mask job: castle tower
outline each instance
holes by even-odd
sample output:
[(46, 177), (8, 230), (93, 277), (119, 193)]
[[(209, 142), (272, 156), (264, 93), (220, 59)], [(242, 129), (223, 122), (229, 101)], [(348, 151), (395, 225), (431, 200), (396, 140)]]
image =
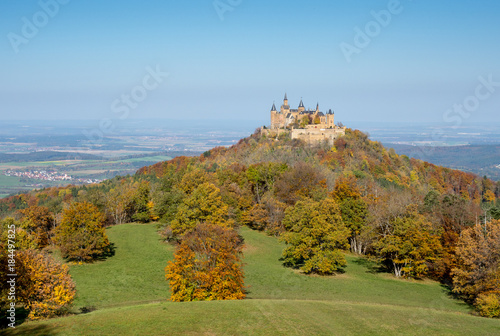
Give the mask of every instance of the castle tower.
[(335, 128), (334, 119), (334, 114), (330, 108), (326, 116), (327, 118), (326, 124), (327, 128)]
[(285, 115), (290, 112), (290, 107), (288, 103), (288, 101), (287, 94), (285, 93), (283, 105), (281, 106), (280, 113), (285, 114)]
[(305, 107), (303, 103), (302, 99), (302, 97), (299, 105), (298, 110), (299, 113), (304, 111), (305, 109)]
[(270, 112), (271, 116), (271, 127), (272, 129), (277, 128), (279, 128), (279, 115), (278, 117), (279, 112), (276, 109), (275, 103), (273, 101), (273, 105)]

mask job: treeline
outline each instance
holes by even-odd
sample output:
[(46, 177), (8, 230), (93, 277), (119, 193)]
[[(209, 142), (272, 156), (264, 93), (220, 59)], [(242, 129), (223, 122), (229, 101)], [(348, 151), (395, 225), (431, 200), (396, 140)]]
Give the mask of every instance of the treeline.
[[(445, 168), (396, 154), (393, 149), (388, 150), (359, 131), (347, 130), (346, 135), (330, 146), (326, 143), (313, 147), (296, 140), (267, 138), (257, 133), (229, 148), (218, 147), (197, 157), (180, 157), (140, 169), (135, 176), (108, 180), (96, 186), (53, 188), (11, 197), (0, 201), (0, 210), (19, 222), (23, 220), (19, 210), (43, 206), (54, 218), (53, 228), (46, 233), (52, 243), (61, 245), (61, 239), (55, 239), (67, 211), (77, 204), (83, 204), (99, 214), (103, 226), (130, 222), (160, 221), (162, 236), (177, 245), (175, 259), (166, 267), (166, 276), (172, 288), (172, 300), (183, 301), (207, 299), (242, 299), (245, 293), (241, 263), (242, 240), (237, 233), (238, 226), (245, 225), (278, 237), (287, 244), (282, 257), (284, 265), (299, 269), (305, 273), (332, 274), (346, 266), (343, 250), (378, 259), (383, 266), (397, 277), (416, 278), (429, 277), (443, 282), (466, 301), (477, 306), (482, 316), (500, 316), (500, 222), (500, 184), (475, 175)], [(93, 253), (92, 258), (103, 254)]]

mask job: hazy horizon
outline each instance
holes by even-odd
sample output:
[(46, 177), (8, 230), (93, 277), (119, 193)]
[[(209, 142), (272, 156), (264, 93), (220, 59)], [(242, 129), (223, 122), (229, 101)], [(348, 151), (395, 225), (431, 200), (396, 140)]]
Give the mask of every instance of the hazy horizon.
[[(297, 106), (302, 97), (306, 107), (314, 108), (319, 101), (321, 110), (334, 109), (338, 121), (442, 122), (446, 125), (461, 125), (473, 122), (500, 122), (500, 46), (497, 41), (500, 30), (497, 19), (500, 3), (495, 1), (443, 3), (405, 0), (340, 2), (317, 0), (307, 2), (209, 1), (195, 5), (179, 1), (147, 1), (126, 0), (119, 3), (91, 1), (31, 0), (2, 2), (0, 6), (1, 62), (3, 68), (0, 80), (0, 120), (27, 119), (98, 119), (169, 118), (204, 119), (267, 120), (273, 101), (279, 107), (286, 91), (292, 107)], [(453, 105), (465, 105), (465, 109), (455, 109)]]

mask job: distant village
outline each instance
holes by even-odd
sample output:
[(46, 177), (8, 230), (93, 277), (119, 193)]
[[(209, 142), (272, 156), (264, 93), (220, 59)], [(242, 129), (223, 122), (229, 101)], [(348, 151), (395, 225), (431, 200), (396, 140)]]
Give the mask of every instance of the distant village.
[(47, 171), (43, 170), (39, 171), (38, 170), (20, 171), (16, 171), (8, 170), (4, 172), (4, 176), (13, 176), (22, 178), (35, 179), (47, 181), (67, 181), (83, 183), (88, 184), (93, 184), (103, 182), (99, 179), (79, 178), (74, 178), (66, 174), (61, 174), (57, 172), (53, 171)]

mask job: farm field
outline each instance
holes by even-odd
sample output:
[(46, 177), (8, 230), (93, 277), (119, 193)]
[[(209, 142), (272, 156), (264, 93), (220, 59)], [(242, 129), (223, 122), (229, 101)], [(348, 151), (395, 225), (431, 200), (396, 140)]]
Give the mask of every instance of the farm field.
[[(74, 305), (75, 315), (45, 321), (24, 323), (14, 330), (5, 331), (4, 335), (155, 335), (159, 334), (178, 335), (427, 335), (497, 335), (500, 331), (500, 321), (473, 316), (468, 306), (450, 296), (447, 290), (437, 282), (397, 280), (387, 273), (379, 272), (376, 264), (354, 255), (347, 255), (348, 265), (343, 274), (328, 277), (306, 276), (282, 266), (279, 260), (283, 246), (276, 238), (245, 228), (240, 229), (246, 243), (245, 251), (247, 299), (240, 301), (225, 301), (178, 303), (168, 302), (168, 285), (164, 279), (164, 268), (172, 255), (173, 247), (160, 241), (155, 225), (126, 224), (108, 228), (109, 238), (116, 246), (116, 254), (107, 260), (88, 265), (72, 265), (71, 271), (78, 288), (78, 298)], [(97, 309), (89, 313), (78, 313), (83, 306)]]
[(52, 181), (22, 178), (15, 176), (5, 176), (4, 173), (8, 170), (18, 171), (22, 172), (27, 171), (39, 171), (41, 170), (54, 171), (60, 174), (66, 174), (78, 179), (93, 179), (102, 180), (111, 178), (117, 175), (123, 175), (134, 174), (140, 167), (171, 159), (173, 156), (163, 155), (151, 155), (131, 158), (127, 157), (120, 159), (115, 158), (107, 160), (65, 160), (53, 161), (31, 162), (10, 162), (0, 163), (0, 198), (22, 191), (28, 191), (34, 189), (59, 185), (76, 184), (82, 184), (77, 181)]

